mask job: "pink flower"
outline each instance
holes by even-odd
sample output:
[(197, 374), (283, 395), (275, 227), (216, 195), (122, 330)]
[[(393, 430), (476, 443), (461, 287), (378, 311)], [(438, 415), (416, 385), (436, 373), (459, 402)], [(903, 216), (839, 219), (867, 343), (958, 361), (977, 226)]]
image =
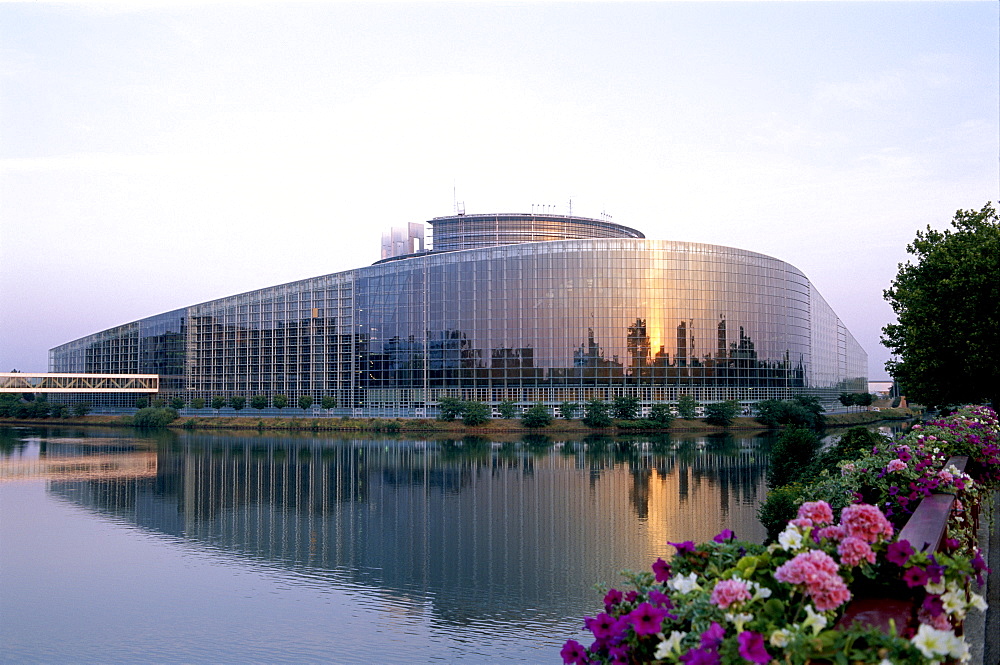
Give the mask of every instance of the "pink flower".
[(848, 536), (854, 536), (862, 539), (869, 543), (873, 543), (877, 541), (883, 536), (887, 538), (892, 536), (893, 528), (880, 510), (875, 506), (867, 504), (853, 504), (843, 509), (841, 516), (841, 524), (845, 529)]
[(828, 503), (824, 501), (817, 501), (815, 502), (806, 502), (799, 507), (797, 517), (811, 520), (814, 524), (819, 525), (830, 524), (833, 520), (833, 516), (832, 511)]
[(887, 472), (896, 472), (905, 470), (908, 468), (905, 462), (901, 460), (897, 459), (892, 459), (888, 464), (886, 468)]
[(796, 556), (775, 570), (774, 576), (778, 581), (804, 586), (807, 594), (812, 597), (815, 605), (820, 610), (833, 609), (849, 599), (851, 595), (843, 580), (838, 573), (839, 567), (834, 559), (821, 550), (810, 550)]
[(835, 525), (822, 528), (817, 533), (818, 538), (827, 538), (837, 542), (846, 536), (846, 531), (844, 527), (840, 525)]
[(710, 602), (723, 609), (727, 609), (733, 603), (748, 601), (751, 597), (748, 587), (744, 581), (735, 579), (720, 580), (715, 586), (711, 594)]
[(851, 598), (851, 593), (846, 586), (842, 578), (838, 575), (824, 581), (824, 583), (817, 588), (810, 589), (810, 594), (817, 609), (823, 611), (837, 608)]
[(841, 557), (841, 562), (845, 565), (852, 567), (859, 565), (863, 559), (872, 564), (876, 562), (876, 556), (868, 543), (861, 539), (854, 536), (849, 536), (841, 541), (838, 546), (837, 550)]

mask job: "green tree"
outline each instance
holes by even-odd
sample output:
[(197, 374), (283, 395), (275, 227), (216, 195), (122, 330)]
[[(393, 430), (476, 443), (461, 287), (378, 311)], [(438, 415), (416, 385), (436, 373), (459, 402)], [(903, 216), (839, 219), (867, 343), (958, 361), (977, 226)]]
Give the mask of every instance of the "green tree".
[(608, 427), (613, 424), (608, 412), (610, 406), (605, 402), (598, 399), (594, 399), (587, 402), (584, 407), (584, 414), (583, 423), (589, 427), (600, 428)]
[(143, 396), (141, 397), (137, 397), (135, 401), (135, 409), (141, 409), (149, 407), (149, 399)]
[(51, 417), (56, 418), (65, 418), (69, 416), (69, 410), (67, 404), (57, 403), (53, 403), (50, 408), (50, 413)]
[(215, 396), (211, 398), (211, 408), (217, 411), (222, 408), (226, 406), (227, 401), (224, 397), (220, 396)]
[(859, 393), (854, 396), (855, 398), (855, 404), (861, 407), (870, 407), (874, 401), (874, 396), (870, 393)]
[(299, 408), (305, 411), (309, 409), (313, 405), (314, 399), (312, 396), (307, 395), (299, 396), (298, 402)]
[(264, 409), (268, 407), (269, 401), (268, 397), (263, 395), (256, 395), (252, 396), (250, 402), (251, 408), (258, 410)]
[(521, 420), (523, 425), (530, 428), (541, 428), (549, 426), (552, 421), (552, 417), (547, 407), (539, 401), (528, 409), (523, 415)]
[(734, 400), (710, 403), (705, 406), (705, 421), (712, 425), (722, 427), (729, 427), (740, 412), (741, 408), (740, 403)]
[(278, 394), (273, 397), (272, 402), (273, 406), (279, 410), (284, 408), (288, 406), (288, 397), (282, 394)]
[(1000, 365), (995, 358), (1000, 345), (1000, 217), (988, 202), (979, 212), (958, 210), (951, 222), (953, 229), (917, 231), (916, 239), (906, 249), (917, 261), (899, 265), (899, 271), (884, 295), (896, 314), (897, 323), (884, 326), (881, 341), (896, 357), (886, 363), (886, 369), (902, 387), (902, 393), (910, 400), (932, 407), (964, 403), (998, 402), (1000, 395)]
[(668, 403), (658, 403), (653, 405), (650, 410), (649, 419), (655, 423), (660, 427), (665, 428), (669, 428), (673, 423), (675, 416)]
[(200, 397), (192, 399), (190, 404), (191, 408), (196, 409), (203, 409), (205, 406), (205, 399)]
[(179, 397), (173, 397), (170, 401), (170, 407), (176, 410), (184, 408), (185, 402), (183, 398)]
[(175, 420), (178, 416), (177, 412), (173, 409), (169, 408), (155, 407), (148, 407), (138, 411), (132, 418), (132, 425), (137, 428), (150, 429), (164, 427)]
[(497, 407), (498, 413), (502, 419), (512, 419), (518, 414), (518, 408), (515, 402), (511, 401), (503, 401)]
[(684, 395), (680, 395), (677, 401), (677, 409), (679, 416), (687, 420), (694, 420), (697, 416), (697, 408), (700, 404), (692, 396), (685, 394)]
[(571, 401), (563, 401), (560, 406), (560, 413), (563, 418), (567, 420), (572, 420), (580, 407), (579, 403)]
[(337, 405), (337, 401), (335, 397), (329, 396), (323, 396), (321, 400), (321, 404), (322, 408), (327, 410), (335, 408)]
[(819, 440), (815, 433), (808, 428), (792, 425), (783, 430), (772, 447), (767, 478), (768, 487), (772, 489), (787, 485), (800, 479), (801, 474), (808, 468), (813, 461), (819, 446)]
[(465, 403), (461, 400), (451, 397), (442, 397), (438, 399), (439, 405), (439, 414), (438, 419), (442, 421), (454, 421), (456, 417), (461, 416), (464, 410)]
[(246, 398), (242, 396), (234, 396), (229, 399), (229, 404), (233, 409), (237, 411), (241, 410), (245, 407), (246, 403)]
[(838, 396), (838, 401), (845, 407), (849, 410), (851, 406), (855, 404), (855, 397), (853, 393), (843, 392)]
[(86, 402), (81, 402), (74, 405), (73, 411), (75, 416), (80, 417), (86, 416), (90, 412), (91, 408), (90, 404)]
[(615, 418), (625, 420), (633, 420), (637, 418), (639, 411), (640, 403), (638, 398), (620, 396), (614, 398), (612, 404), (612, 413)]
[(476, 401), (464, 402), (462, 411), (463, 423), (467, 426), (478, 426), (484, 424), (490, 420), (491, 416), (491, 410), (488, 404)]

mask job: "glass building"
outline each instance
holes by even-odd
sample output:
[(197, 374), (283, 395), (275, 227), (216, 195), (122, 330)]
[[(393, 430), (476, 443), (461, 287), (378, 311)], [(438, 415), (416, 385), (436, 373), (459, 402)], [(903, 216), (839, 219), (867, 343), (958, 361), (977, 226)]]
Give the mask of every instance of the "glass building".
[(383, 242), (382, 260), (370, 266), (261, 289), (176, 310), (96, 333), (50, 350), (51, 372), (159, 373), (162, 396), (182, 399), (283, 394), (293, 406), (300, 396), (329, 397), (360, 415), (433, 416), (439, 398), (446, 396), (497, 404), (508, 400), (524, 405), (633, 396), (645, 406), (687, 394), (702, 402), (734, 399), (745, 403), (807, 392), (830, 404), (842, 392), (867, 391), (867, 355), (808, 279), (795, 267), (768, 256), (724, 246), (647, 239), (636, 230), (607, 221), (548, 214), (466, 214), (432, 219), (433, 246), (425, 250), (422, 226), (412, 224)]

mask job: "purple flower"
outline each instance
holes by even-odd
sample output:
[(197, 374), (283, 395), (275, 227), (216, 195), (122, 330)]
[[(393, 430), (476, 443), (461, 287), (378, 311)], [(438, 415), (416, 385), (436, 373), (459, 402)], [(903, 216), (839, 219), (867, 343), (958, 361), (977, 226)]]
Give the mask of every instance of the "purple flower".
[(638, 592), (634, 590), (629, 590), (626, 594), (624, 598), (625, 602), (630, 604), (635, 602), (638, 598)]
[(680, 661), (688, 665), (721, 665), (721, 660), (716, 649), (695, 649), (693, 648), (680, 657)]
[(943, 603), (939, 595), (927, 595), (924, 599), (921, 607), (933, 617), (937, 617), (943, 613)]
[(663, 608), (669, 609), (673, 608), (673, 603), (667, 595), (658, 589), (652, 589), (648, 594), (649, 601), (655, 605), (665, 607)]
[(664, 609), (658, 608), (647, 602), (643, 602), (637, 608), (627, 615), (630, 622), (637, 635), (652, 635), (660, 632), (662, 628), (662, 623), (668, 612)]
[(655, 575), (656, 581), (661, 583), (665, 582), (670, 578), (671, 572), (671, 567), (662, 558), (658, 558), (652, 565), (652, 569)]
[(688, 540), (680, 543), (668, 542), (668, 544), (674, 546), (677, 550), (678, 553), (695, 553), (695, 545), (693, 541)]
[(770, 662), (771, 658), (764, 646), (762, 634), (749, 631), (744, 631), (738, 635), (739, 649), (739, 653), (744, 659), (761, 665), (765, 665)]
[(718, 623), (713, 621), (710, 627), (701, 634), (700, 646), (707, 649), (717, 647), (723, 641), (725, 634), (725, 629)]
[(723, 543), (734, 538), (734, 532), (728, 528), (723, 530), (713, 538), (714, 542), (719, 543)]
[(914, 554), (914, 550), (908, 540), (902, 540), (892, 543), (888, 546), (886, 558), (891, 562), (899, 566), (904, 566), (912, 555)]
[(921, 568), (915, 566), (908, 569), (902, 578), (910, 588), (926, 585), (929, 579), (927, 573)]
[(623, 596), (622, 592), (616, 589), (610, 589), (604, 598), (605, 609), (609, 611), (623, 600)]
[(620, 632), (622, 627), (616, 619), (607, 613), (601, 613), (594, 617), (585, 617), (585, 627), (592, 632), (596, 639), (601, 640), (607, 640), (613, 638)]
[(583, 646), (574, 640), (570, 639), (564, 645), (560, 652), (564, 664), (568, 665), (573, 664), (583, 665), (587, 663), (586, 653)]

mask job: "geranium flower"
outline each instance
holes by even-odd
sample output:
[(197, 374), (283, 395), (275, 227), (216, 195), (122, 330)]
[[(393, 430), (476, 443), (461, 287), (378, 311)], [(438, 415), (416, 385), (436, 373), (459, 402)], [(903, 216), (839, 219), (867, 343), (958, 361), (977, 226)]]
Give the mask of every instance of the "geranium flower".
[(858, 566), (862, 561), (867, 561), (873, 565), (876, 560), (876, 555), (867, 542), (854, 536), (849, 536), (841, 541), (838, 545), (837, 550), (841, 557), (841, 562), (850, 567)]
[(564, 645), (560, 652), (564, 664), (568, 665), (573, 664), (583, 665), (587, 663), (586, 653), (583, 646), (574, 640), (570, 639)]
[(738, 634), (739, 648), (739, 652), (742, 657), (747, 660), (761, 665), (765, 665), (770, 662), (771, 657), (765, 649), (762, 635), (754, 632), (746, 631)]
[(819, 525), (830, 524), (833, 520), (833, 513), (828, 503), (824, 501), (818, 501), (814, 502), (805, 502), (798, 508), (797, 517), (811, 520), (814, 524)]
[(637, 635), (652, 635), (660, 632), (662, 628), (662, 623), (668, 614), (667, 610), (656, 607), (648, 602), (644, 602), (627, 615), (629, 623), (631, 624)]
[(870, 543), (874, 543), (881, 537), (891, 537), (893, 533), (893, 527), (878, 508), (869, 504), (853, 504), (843, 509), (841, 516), (841, 523), (844, 527), (848, 535), (858, 537)]
[(710, 596), (710, 602), (723, 609), (728, 609), (731, 604), (740, 603), (750, 600), (751, 596), (747, 585), (744, 581), (737, 579), (730, 579), (728, 580), (721, 580), (717, 582)]

